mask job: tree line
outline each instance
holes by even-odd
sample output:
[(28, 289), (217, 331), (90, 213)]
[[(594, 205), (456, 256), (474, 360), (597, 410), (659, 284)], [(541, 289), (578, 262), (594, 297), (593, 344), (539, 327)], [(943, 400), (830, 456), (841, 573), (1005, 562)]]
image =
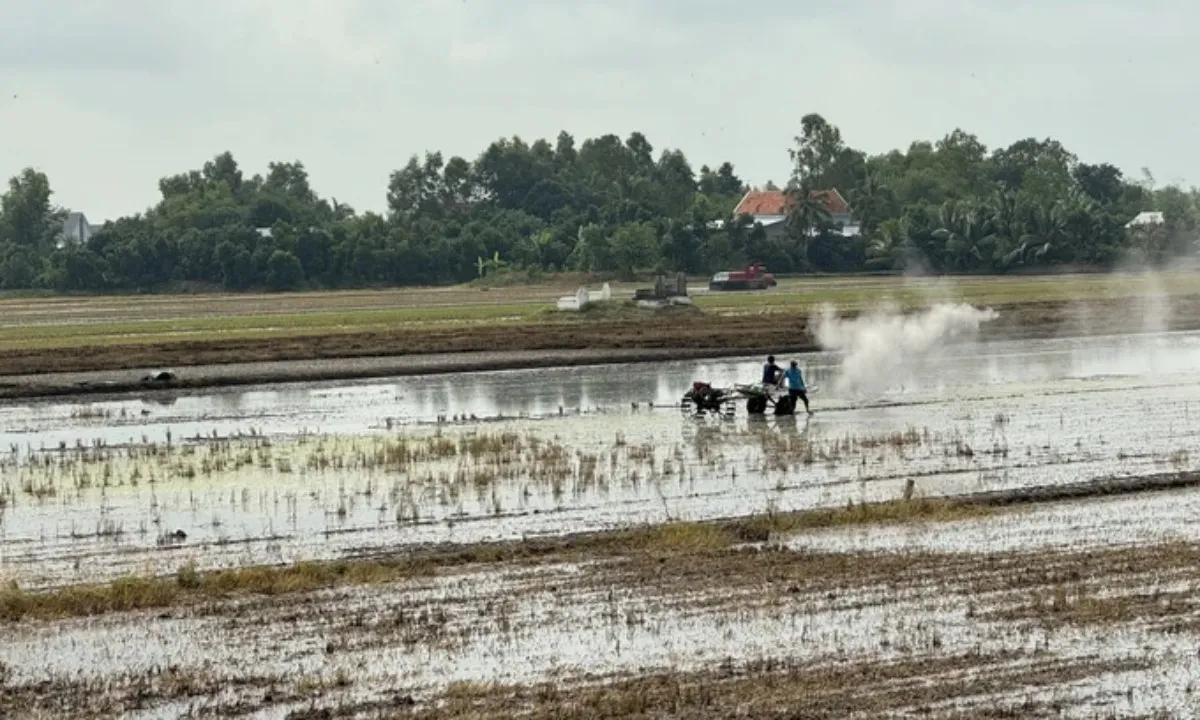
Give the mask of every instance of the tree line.
[[(906, 149), (871, 155), (849, 146), (836, 126), (814, 113), (803, 118), (790, 155), (793, 170), (782, 189), (792, 200), (784, 231), (769, 233), (751, 218), (732, 214), (748, 187), (728, 161), (696, 170), (681, 150), (656, 151), (644, 134), (606, 135), (578, 142), (568, 133), (529, 143), (516, 136), (495, 141), (473, 160), (431, 152), (412, 157), (388, 178), (386, 213), (362, 212), (314, 192), (302, 162), (269, 163), (266, 174), (248, 177), (228, 151), (197, 169), (159, 180), (159, 202), (141, 213), (108, 221), (81, 244), (63, 241), (64, 210), (53, 205), (50, 180), (33, 168), (12, 178), (0, 201), (0, 287), (10, 290), (40, 288), (62, 291), (156, 291), (191, 286), (226, 290), (324, 288), (453, 283), (501, 273), (533, 277), (546, 272), (579, 271), (626, 277), (650, 271), (705, 274), (759, 260), (778, 273), (912, 270), (945, 273), (1002, 273), (1059, 266), (1108, 267), (1133, 254), (1153, 264), (1196, 251), (1200, 192), (1171, 185), (1157, 187), (1147, 170), (1135, 181), (1110, 164), (1085, 164), (1056, 140), (1028, 138), (991, 151), (975, 136), (958, 128), (936, 142), (915, 141)], [(812, 192), (835, 187), (848, 201), (861, 234), (845, 238)], [(1161, 211), (1163, 223), (1127, 230), (1126, 224), (1142, 211)]]

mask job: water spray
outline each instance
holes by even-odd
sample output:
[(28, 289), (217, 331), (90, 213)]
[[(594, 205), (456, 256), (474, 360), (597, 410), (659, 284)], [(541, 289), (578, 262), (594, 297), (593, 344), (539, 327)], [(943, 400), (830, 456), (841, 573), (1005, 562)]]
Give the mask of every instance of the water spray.
[(980, 309), (965, 303), (939, 303), (924, 311), (906, 315), (895, 304), (886, 304), (853, 319), (840, 318), (832, 306), (821, 306), (811, 323), (817, 343), (824, 349), (842, 353), (842, 365), (834, 386), (838, 391), (861, 395), (878, 394), (902, 382), (906, 373), (915, 365), (925, 362), (950, 342), (973, 337), (978, 333), (980, 325), (999, 317), (998, 313), (990, 308)]

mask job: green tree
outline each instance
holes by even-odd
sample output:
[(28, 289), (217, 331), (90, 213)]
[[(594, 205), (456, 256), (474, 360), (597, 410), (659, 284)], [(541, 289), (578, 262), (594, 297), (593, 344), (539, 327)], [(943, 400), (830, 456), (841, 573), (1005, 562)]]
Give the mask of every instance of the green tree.
[(994, 255), (997, 242), (986, 207), (973, 204), (950, 201), (942, 206), (938, 214), (938, 228), (933, 231), (932, 236), (943, 243), (940, 258), (943, 268), (955, 271), (965, 271), (990, 263)]
[(904, 270), (915, 263), (918, 253), (911, 239), (907, 223), (902, 219), (893, 219), (884, 220), (871, 232), (866, 251), (866, 267), (875, 270)]
[(444, 161), (440, 152), (425, 153), (423, 164), (414, 154), (403, 168), (392, 173), (389, 179), (387, 194), (387, 203), (393, 219), (400, 222), (412, 222), (422, 218), (438, 218), (442, 216), (443, 202), (447, 192), (443, 180)]
[(304, 283), (304, 271), (300, 261), (293, 253), (283, 250), (276, 250), (271, 253), (267, 262), (266, 273), (266, 283), (269, 288), (278, 291), (298, 289)]
[(827, 232), (830, 224), (830, 214), (820, 196), (807, 186), (807, 181), (802, 181), (787, 192), (791, 200), (787, 220), (788, 235), (799, 248), (799, 264), (802, 269), (810, 269), (809, 250), (812, 240)]
[(626, 224), (617, 229), (610, 241), (612, 265), (610, 269), (618, 271), (623, 279), (632, 279), (636, 270), (654, 267), (660, 255), (658, 235), (653, 225), (649, 223)]
[(826, 175), (832, 171), (846, 149), (839, 128), (828, 123), (820, 114), (811, 113), (801, 118), (802, 133), (794, 139), (794, 146), (789, 152), (793, 164), (792, 183), (797, 186), (803, 185), (812, 189), (823, 189), (827, 186)]
[(10, 243), (44, 253), (52, 249), (61, 235), (65, 213), (55, 209), (51, 203), (52, 192), (47, 175), (32, 168), (28, 168), (9, 180), (8, 191), (0, 197), (0, 242)]
[(995, 179), (1003, 188), (1016, 191), (1029, 198), (1048, 199), (1057, 199), (1065, 196), (1074, 183), (1073, 170), (1077, 162), (1077, 157), (1068, 151), (1057, 141), (1051, 139), (1039, 140), (1027, 138), (994, 152), (991, 159)]
[(1119, 202), (1124, 192), (1123, 176), (1120, 170), (1114, 166), (1106, 163), (1095, 165), (1080, 163), (1072, 171), (1072, 176), (1083, 193), (1097, 202), (1104, 204), (1113, 204)]
[[(649, 269), (706, 273), (760, 259), (779, 272), (815, 269), (834, 272), (864, 269), (976, 273), (1083, 263), (1105, 268), (1134, 253), (1156, 263), (1198, 250), (1200, 207), (1195, 190), (1125, 177), (1110, 163), (1085, 164), (1054, 139), (1027, 138), (990, 152), (971, 132), (958, 127), (935, 141), (920, 139), (872, 156), (847, 144), (836, 126), (814, 112), (804, 116), (789, 156), (793, 168), (785, 188), (792, 201), (783, 236), (731, 213), (747, 188), (730, 161), (701, 166), (698, 173), (682, 149), (657, 150), (642, 132), (577, 139), (566, 130), (549, 139), (500, 138), (471, 160), (434, 151), (413, 156), (387, 178), (387, 216), (355, 209), (316, 192), (301, 159), (267, 163), (264, 174), (247, 175), (228, 151), (158, 182), (161, 197), (147, 210), (109, 222), (82, 247), (58, 248), (65, 214), (52, 204), (49, 178), (31, 169), (11, 179), (0, 201), (0, 286), (9, 289), (37, 286), (71, 291), (168, 290), (186, 284), (238, 290), (449, 283), (469, 280), (502, 261), (532, 273), (570, 269), (630, 275)], [(848, 237), (834, 230), (817, 193), (835, 187), (847, 198), (864, 236)], [(1162, 228), (1126, 230), (1125, 224), (1140, 212), (1154, 208), (1166, 215)]]

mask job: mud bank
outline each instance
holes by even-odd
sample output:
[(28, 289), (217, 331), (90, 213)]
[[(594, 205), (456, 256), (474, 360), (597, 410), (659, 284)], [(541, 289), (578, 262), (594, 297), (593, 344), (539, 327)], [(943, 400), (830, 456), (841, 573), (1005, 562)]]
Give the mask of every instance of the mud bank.
[(427, 354), (378, 357), (355, 357), (217, 364), (178, 367), (175, 379), (168, 382), (146, 382), (146, 371), (130, 370), (51, 373), (0, 377), (0, 399), (12, 399), (86, 395), (97, 396), (168, 390), (188, 390), (297, 382), (313, 382), (546, 368), (730, 357), (767, 352), (810, 352), (818, 349), (810, 344), (788, 348), (600, 349), (586, 350), (467, 352), (440, 355)]
[[(616, 320), (582, 319), (509, 325), (502, 324), (449, 328), (428, 326), (387, 333), (360, 333), (249, 340), (216, 340), (92, 347), (84, 351), (52, 348), (0, 351), (0, 399), (117, 394), (162, 389), (180, 390), (279, 383), (348, 380), (387, 377), (743, 356), (769, 353), (801, 353), (819, 350), (810, 332), (808, 309), (803, 314), (789, 311), (719, 315), (695, 313)], [(1122, 298), (1070, 303), (1035, 302), (994, 305), (1000, 316), (983, 327), (982, 336), (993, 341), (1200, 329), (1200, 295), (1171, 298), (1168, 312), (1158, 312), (1153, 298)], [(147, 371), (161, 368), (174, 369), (178, 376), (169, 383), (143, 383)], [(1155, 315), (1155, 327), (1146, 327), (1149, 315)], [(854, 317), (857, 312), (844, 312), (841, 317)]]

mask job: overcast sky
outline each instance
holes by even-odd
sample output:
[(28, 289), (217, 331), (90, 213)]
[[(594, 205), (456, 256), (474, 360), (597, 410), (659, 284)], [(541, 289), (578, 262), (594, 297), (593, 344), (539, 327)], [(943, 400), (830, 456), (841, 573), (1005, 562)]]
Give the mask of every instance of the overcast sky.
[(641, 130), (656, 147), (681, 147), (696, 167), (731, 160), (748, 183), (783, 182), (789, 173), (787, 151), (805, 113), (820, 112), (855, 146), (875, 153), (964, 127), (993, 147), (1027, 136), (1057, 137), (1086, 161), (1110, 161), (1135, 176), (1146, 165), (1160, 182), (1200, 183), (1200, 4), (1192, 0), (841, 0), (824, 4), (783, 0), (236, 0), (0, 0), (0, 173), (6, 178), (31, 165), (48, 172), (59, 204), (84, 211), (92, 223), (143, 210), (157, 201), (158, 178), (195, 167), (228, 148), (249, 176), (273, 160), (303, 160), (316, 190), (362, 210), (383, 208), (387, 175), (413, 154), (436, 149), (473, 158), (497, 136), (552, 137), (565, 128), (578, 138)]

